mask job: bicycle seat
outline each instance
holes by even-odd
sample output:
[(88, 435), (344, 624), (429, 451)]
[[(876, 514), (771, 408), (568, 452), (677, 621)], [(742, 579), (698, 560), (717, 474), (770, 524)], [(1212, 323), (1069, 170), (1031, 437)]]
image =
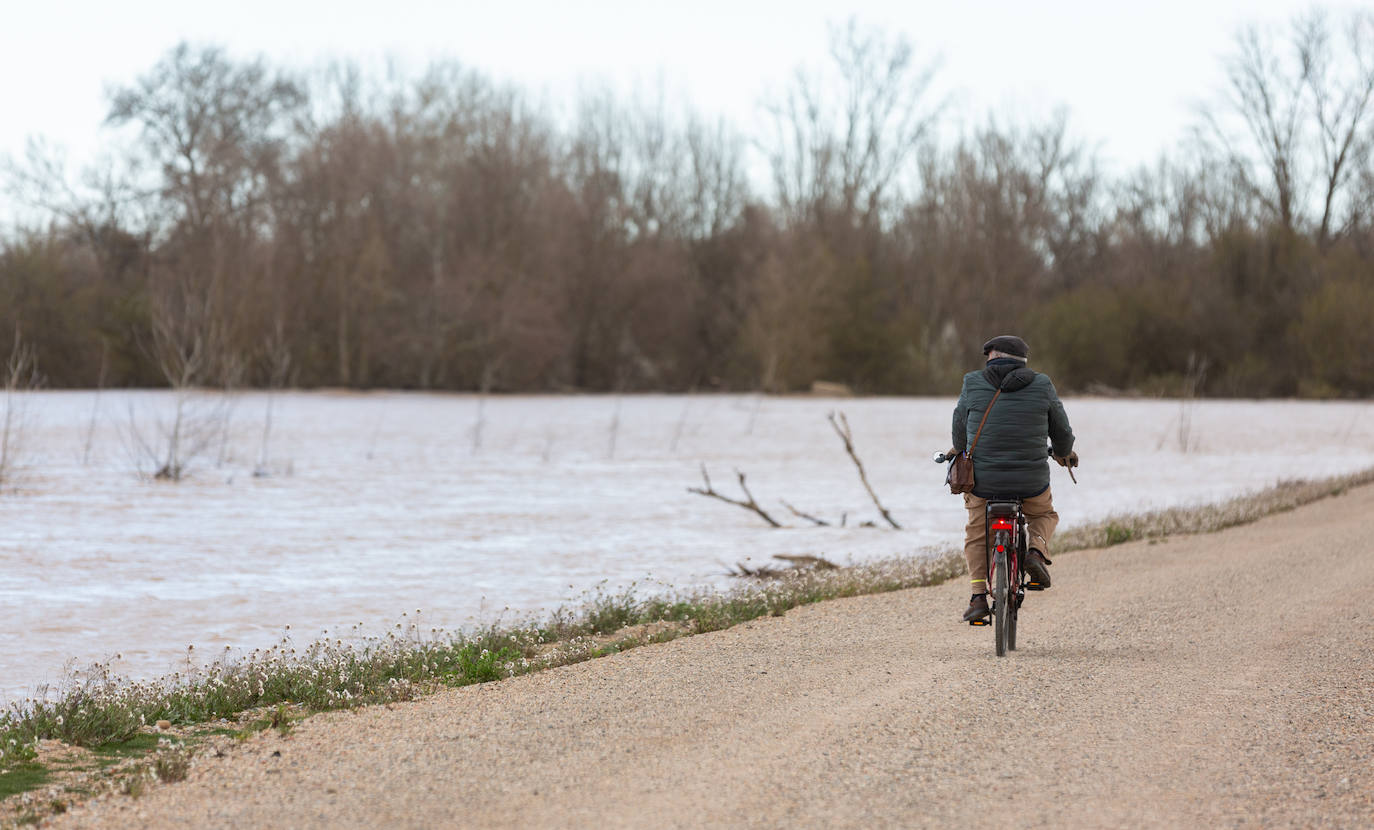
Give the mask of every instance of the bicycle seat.
[(987, 512), (990, 517), (1002, 518), (1005, 517), (1014, 517), (1020, 509), (1022, 503), (1018, 500), (989, 500), (987, 504)]

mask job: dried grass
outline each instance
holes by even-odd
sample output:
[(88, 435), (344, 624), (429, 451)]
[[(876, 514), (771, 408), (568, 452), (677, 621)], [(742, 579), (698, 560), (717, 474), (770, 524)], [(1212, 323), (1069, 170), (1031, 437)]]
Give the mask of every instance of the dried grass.
[(1244, 495), (1213, 505), (1173, 508), (1134, 515), (1115, 515), (1093, 525), (1073, 529), (1057, 535), (1053, 547), (1057, 552), (1106, 547), (1134, 540), (1163, 538), (1171, 535), (1209, 533), (1253, 522), (1268, 515), (1289, 511), (1324, 498), (1341, 494), (1351, 488), (1374, 483), (1374, 467), (1352, 474), (1313, 481), (1299, 480), (1282, 481), (1258, 493)]

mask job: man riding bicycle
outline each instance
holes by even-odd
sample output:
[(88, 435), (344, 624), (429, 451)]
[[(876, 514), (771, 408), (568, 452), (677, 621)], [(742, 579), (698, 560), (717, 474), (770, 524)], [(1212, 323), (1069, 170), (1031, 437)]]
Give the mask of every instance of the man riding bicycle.
[[(951, 457), (973, 445), (978, 426), (982, 423), (973, 458), (974, 490), (963, 495), (968, 514), (964, 550), (974, 594), (962, 618), (969, 622), (987, 617), (990, 612), (987, 596), (988, 562), (986, 544), (985, 507), (989, 498), (1020, 498), (1028, 527), (1031, 548), (1024, 567), (1032, 582), (1046, 588), (1050, 587), (1048, 541), (1059, 521), (1053, 506), (1045, 443), (1050, 442), (1054, 459), (1063, 466), (1077, 467), (1079, 457), (1073, 450), (1074, 436), (1063, 406), (1049, 377), (1028, 368), (1029, 347), (1021, 337), (1005, 335), (992, 338), (982, 346), (987, 360), (984, 369), (966, 374), (953, 416)], [(1001, 393), (989, 413), (988, 409), (999, 389)]]

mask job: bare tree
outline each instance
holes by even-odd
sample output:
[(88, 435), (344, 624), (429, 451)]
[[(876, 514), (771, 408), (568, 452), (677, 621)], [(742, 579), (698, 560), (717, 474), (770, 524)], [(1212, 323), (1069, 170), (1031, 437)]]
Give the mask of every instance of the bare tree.
[(113, 125), (137, 124), (141, 129), (145, 148), (162, 171), (161, 194), (179, 206), (181, 215), (194, 228), (204, 228), (225, 215), (237, 213), (262, 202), (262, 187), (273, 161), (281, 152), (286, 122), (305, 99), (300, 84), (285, 75), (272, 73), (262, 61), (236, 64), (219, 48), (194, 48), (183, 42), (133, 85), (113, 92), (107, 122)]
[(155, 298), (151, 316), (151, 340), (149, 352), (172, 391), (174, 402), (170, 421), (159, 421), (153, 435), (146, 435), (143, 427), (131, 411), (130, 431), (141, 466), (150, 464), (154, 479), (176, 482), (183, 479), (192, 460), (206, 450), (221, 432), (225, 415), (222, 399), (207, 406), (205, 401), (196, 399), (199, 390), (213, 374), (220, 349), (221, 332), (215, 324), (213, 311), (191, 292), (184, 290)]
[(943, 105), (929, 101), (930, 87), (938, 68), (938, 61), (917, 63), (912, 45), (903, 37), (889, 38), (882, 29), (862, 27), (853, 18), (844, 26), (830, 29), (830, 71), (818, 72), (798, 69), (786, 91), (765, 104), (774, 130), (766, 150), (772, 170), (776, 196), (788, 220), (813, 224), (833, 215), (849, 225), (879, 220), (891, 188), (899, 184), (908, 164), (927, 137)]
[(1243, 121), (1249, 148), (1244, 147), (1232, 136), (1228, 136), (1216, 120), (1210, 116), (1215, 134), (1222, 142), (1231, 164), (1284, 228), (1293, 231), (1298, 221), (1294, 213), (1302, 208), (1298, 200), (1303, 110), (1303, 81), (1283, 61), (1275, 40), (1257, 25), (1251, 24), (1237, 33), (1234, 53), (1226, 64), (1231, 108)]
[(1303, 80), (1310, 96), (1320, 157), (1321, 215), (1317, 235), (1318, 246), (1325, 247), (1331, 238), (1338, 200), (1362, 162), (1369, 156), (1374, 131), (1371, 127), (1374, 105), (1374, 14), (1364, 11), (1352, 13), (1341, 28), (1342, 42), (1338, 43), (1327, 13), (1317, 8), (1296, 21), (1294, 35)]
[[(155, 282), (175, 282), (175, 290), (154, 313), (155, 360), (163, 374), (180, 377), (189, 370), (197, 383), (231, 384), (247, 350), (244, 316), (251, 310), (249, 290), (257, 263), (254, 254), (272, 218), (273, 192), (280, 184), (289, 138), (305, 99), (301, 85), (288, 75), (270, 70), (263, 61), (237, 62), (215, 47), (194, 48), (183, 42), (133, 84), (112, 91), (107, 125), (138, 128), (139, 149), (156, 176), (144, 200), (157, 206), (158, 227), (152, 233), (159, 245)], [(202, 339), (194, 349), (183, 331), (168, 339), (167, 324), (192, 306), (198, 309), (194, 317), (207, 319), (176, 324), (215, 328), (216, 338)], [(170, 367), (167, 342), (175, 342), (184, 355)], [(169, 378), (174, 390), (183, 387)]]
[(1315, 222), (1317, 243), (1324, 248), (1339, 229), (1337, 212), (1347, 208), (1347, 189), (1370, 148), (1374, 108), (1374, 13), (1354, 10), (1336, 27), (1326, 13), (1317, 9), (1294, 20), (1285, 41), (1273, 30), (1252, 24), (1239, 30), (1226, 65), (1228, 86), (1221, 107), (1203, 112), (1204, 142), (1217, 150), (1252, 196), (1260, 201), (1268, 214), (1290, 233), (1307, 227), (1314, 213), (1321, 217)]
[(0, 425), (0, 486), (11, 483), (23, 449), (24, 414), (19, 395), (38, 386), (39, 380), (36, 356), (32, 347), (23, 340), (20, 329), (16, 326), (12, 347), (5, 368), (5, 384), (2, 421)]

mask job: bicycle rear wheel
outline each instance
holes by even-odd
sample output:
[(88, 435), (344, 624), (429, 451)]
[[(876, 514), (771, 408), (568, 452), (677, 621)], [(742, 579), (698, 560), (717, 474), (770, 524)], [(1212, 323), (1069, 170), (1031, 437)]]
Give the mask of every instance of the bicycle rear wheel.
[(1008, 556), (1004, 550), (996, 554), (994, 570), (995, 572), (993, 594), (994, 600), (994, 619), (995, 652), (997, 656), (1004, 656), (1014, 635), (1010, 633), (1015, 614), (1014, 601), (1010, 588)]
[(1009, 617), (1007, 640), (1007, 650), (1016, 650), (1017, 626), (1019, 611), (1018, 597), (1014, 582), (1009, 595), (1008, 609)]

